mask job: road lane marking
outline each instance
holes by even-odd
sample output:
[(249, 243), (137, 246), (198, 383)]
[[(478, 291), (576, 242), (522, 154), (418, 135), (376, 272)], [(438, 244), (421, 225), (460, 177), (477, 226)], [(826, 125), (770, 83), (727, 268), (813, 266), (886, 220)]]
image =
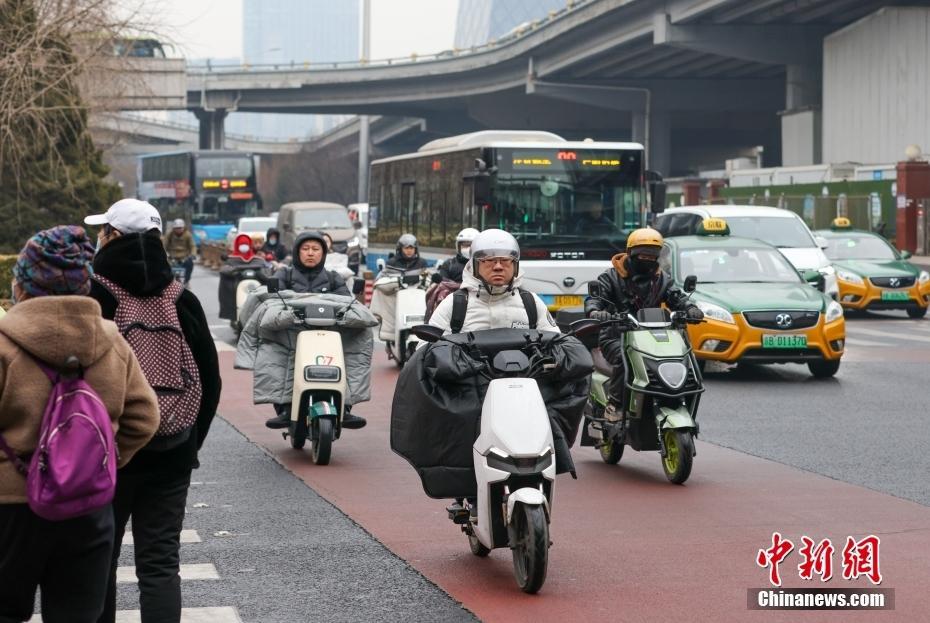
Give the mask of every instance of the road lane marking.
[(234, 352), (237, 350), (236, 347), (229, 344), (220, 340), (214, 340), (215, 347), (218, 352)]
[(886, 331), (881, 331), (870, 329), (859, 328), (857, 327), (854, 332), (856, 334), (861, 333), (870, 336), (887, 338), (898, 339), (905, 341), (910, 341), (912, 340), (930, 343), (930, 336), (916, 335), (911, 334), (905, 335), (892, 334)]
[[(200, 543), (202, 540), (196, 530), (182, 529), (180, 536), (180, 542), (189, 544), (192, 543)], [(134, 546), (134, 540), (133, 536), (130, 532), (126, 532), (121, 544), (124, 546)]]
[[(236, 608), (230, 607), (203, 607), (201, 608), (182, 608), (180, 623), (243, 623)], [(125, 611), (117, 611), (115, 619), (116, 623), (141, 623), (141, 611), (137, 610), (127, 610)]]
[(856, 338), (852, 338), (846, 337), (846, 344), (848, 345), (866, 347), (876, 347), (889, 348), (894, 346), (888, 343), (882, 343), (869, 341), (865, 340), (861, 340)]
[[(218, 572), (212, 563), (205, 563), (201, 564), (180, 564), (180, 577), (182, 581), (207, 580), (220, 580)], [(135, 565), (131, 566), (121, 566), (117, 568), (117, 583), (134, 583), (137, 579), (135, 573)]]

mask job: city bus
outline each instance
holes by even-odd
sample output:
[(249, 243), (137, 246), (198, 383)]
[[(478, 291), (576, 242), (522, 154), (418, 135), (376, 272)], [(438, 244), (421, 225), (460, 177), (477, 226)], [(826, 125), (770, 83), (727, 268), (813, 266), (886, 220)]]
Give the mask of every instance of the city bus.
[(541, 296), (551, 310), (580, 307), (589, 282), (609, 266), (611, 257), (624, 249), (628, 233), (647, 222), (651, 193), (652, 205), (663, 205), (661, 177), (644, 169), (644, 147), (638, 143), (569, 141), (549, 132), (484, 131), (432, 141), (415, 152), (371, 162), (369, 202), (369, 256), (373, 260), (389, 252), (402, 232), (416, 235), (427, 260), (451, 255), (456, 234), (464, 227), (505, 229), (519, 240), (525, 287)]
[(177, 218), (183, 218), (191, 224), (198, 245), (204, 241), (225, 241), (227, 232), (236, 224), (239, 218), (260, 215), (261, 199), (257, 189), (256, 157), (249, 153), (232, 151), (204, 150), (147, 154), (139, 157), (137, 169), (138, 198), (149, 202), (158, 208), (164, 222)]

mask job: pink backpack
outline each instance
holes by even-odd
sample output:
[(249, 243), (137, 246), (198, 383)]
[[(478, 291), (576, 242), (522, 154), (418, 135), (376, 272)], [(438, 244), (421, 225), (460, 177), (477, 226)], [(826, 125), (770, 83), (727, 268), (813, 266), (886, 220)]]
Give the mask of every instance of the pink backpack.
[(17, 470), (26, 477), (26, 489), (28, 505), (35, 514), (47, 520), (58, 521), (77, 517), (100, 509), (112, 501), (115, 489), (117, 456), (112, 421), (98, 393), (83, 379), (83, 370), (74, 378), (65, 377), (43, 363), (36, 361), (52, 383), (52, 390), (46, 405), (40, 429), (38, 442), (27, 469), (22, 459), (15, 454), (0, 434), (0, 446)]
[(136, 355), (145, 377), (155, 392), (158, 400), (161, 424), (145, 450), (163, 451), (179, 446), (188, 440), (199, 413), (202, 395), (202, 387), (196, 362), (183, 334), (177, 312), (177, 301), (183, 291), (183, 286), (174, 280), (159, 295), (148, 297), (136, 297), (110, 280), (96, 274), (92, 277), (106, 288), (117, 300), (114, 322)]

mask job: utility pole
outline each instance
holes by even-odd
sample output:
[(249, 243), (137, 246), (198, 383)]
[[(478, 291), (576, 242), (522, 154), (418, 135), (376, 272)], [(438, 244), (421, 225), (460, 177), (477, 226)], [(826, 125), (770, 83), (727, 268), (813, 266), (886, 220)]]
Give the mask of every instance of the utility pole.
[[(358, 203), (368, 203), (368, 178), (370, 139), (369, 134), (369, 117), (362, 114), (359, 118), (359, 148), (358, 171)], [(370, 29), (371, 13), (370, 0), (361, 0), (361, 59), (362, 63), (370, 62)]]

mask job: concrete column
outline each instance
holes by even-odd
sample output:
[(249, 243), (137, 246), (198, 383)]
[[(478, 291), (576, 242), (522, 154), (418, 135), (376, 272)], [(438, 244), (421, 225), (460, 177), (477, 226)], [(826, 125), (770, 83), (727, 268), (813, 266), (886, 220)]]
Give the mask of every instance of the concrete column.
[(228, 114), (225, 109), (220, 108), (212, 111), (205, 110), (195, 111), (195, 115), (199, 122), (199, 149), (205, 150), (214, 149), (219, 150), (224, 148), (225, 138), (225, 118)]
[(782, 136), (782, 166), (798, 166), (818, 164), (822, 161), (822, 130), (821, 126), (822, 76), (822, 63), (818, 59), (809, 63), (786, 65), (786, 108), (781, 114)]
[(919, 160), (900, 162), (897, 165), (896, 231), (895, 242), (898, 249), (913, 252), (917, 251), (917, 226), (918, 202), (930, 199), (930, 163)]
[(650, 118), (649, 152), (647, 156), (648, 168), (658, 172), (665, 177), (669, 177), (671, 172), (671, 125), (668, 113), (660, 111), (651, 111)]

